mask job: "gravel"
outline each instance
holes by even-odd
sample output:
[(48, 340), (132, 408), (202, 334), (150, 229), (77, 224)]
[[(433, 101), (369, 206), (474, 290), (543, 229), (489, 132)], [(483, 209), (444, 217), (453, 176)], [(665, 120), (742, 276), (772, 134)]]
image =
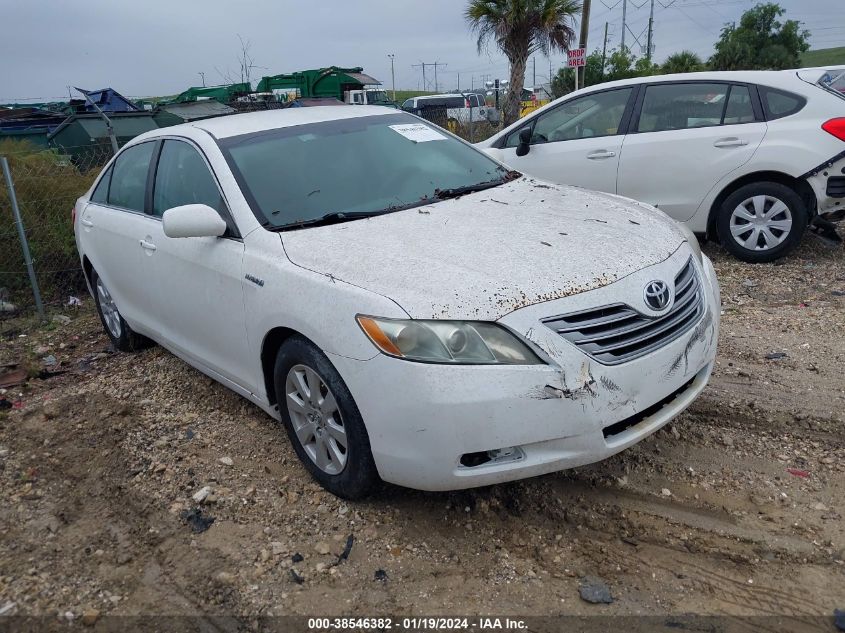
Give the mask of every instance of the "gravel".
[[(833, 293), (845, 286), (845, 255), (809, 237), (799, 253), (778, 264), (750, 266), (731, 259), (709, 244), (722, 283), (723, 313), (718, 363), (711, 384), (687, 412), (655, 435), (603, 463), (525, 481), (456, 493), (422, 493), (387, 485), (373, 498), (353, 504), (326, 494), (302, 469), (281, 427), (255, 407), (157, 346), (136, 354), (113, 354), (96, 318), (85, 310), (2, 344), (0, 363), (54, 356), (53, 370), (68, 370), (48, 380), (34, 379), (4, 396), (21, 407), (0, 411), (0, 613), (47, 615), (90, 622), (118, 614), (360, 615), (391, 614), (630, 614), (828, 615), (845, 604), (845, 528), (842, 519), (845, 490), (845, 298)], [(580, 600), (584, 578), (595, 578), (613, 589), (611, 605)], [(772, 351), (786, 354), (777, 361), (764, 358)]]

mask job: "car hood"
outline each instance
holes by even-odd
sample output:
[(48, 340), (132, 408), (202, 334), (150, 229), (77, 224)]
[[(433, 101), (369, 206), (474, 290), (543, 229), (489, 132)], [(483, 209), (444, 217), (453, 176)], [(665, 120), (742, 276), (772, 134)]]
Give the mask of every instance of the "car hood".
[(629, 274), (667, 259), (685, 239), (680, 229), (659, 210), (618, 196), (521, 178), (504, 185), (458, 198), (371, 218), (280, 233), (285, 251), (294, 264), (391, 298), (413, 318), (496, 320), (519, 308), (580, 293), (607, 285)]

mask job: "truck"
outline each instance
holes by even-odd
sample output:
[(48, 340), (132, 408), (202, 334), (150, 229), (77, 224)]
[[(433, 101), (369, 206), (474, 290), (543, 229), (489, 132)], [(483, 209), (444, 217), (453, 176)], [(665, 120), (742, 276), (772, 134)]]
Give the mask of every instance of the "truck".
[(370, 76), (363, 73), (363, 67), (344, 68), (332, 66), (327, 68), (299, 71), (291, 73), (263, 77), (256, 86), (256, 93), (265, 95), (272, 94), (275, 99), (286, 102), (301, 98), (333, 98), (349, 104), (361, 105), (370, 104), (397, 107), (388, 97), (386, 91), (381, 88), (381, 82)]

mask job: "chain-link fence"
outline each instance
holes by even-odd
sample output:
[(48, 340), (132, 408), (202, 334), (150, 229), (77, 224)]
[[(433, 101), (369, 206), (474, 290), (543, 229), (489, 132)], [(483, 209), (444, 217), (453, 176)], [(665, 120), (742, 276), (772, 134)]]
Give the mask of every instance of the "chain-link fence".
[(109, 143), (50, 149), (40, 148), (25, 142), (5, 140), (0, 142), (0, 225), (0, 337), (5, 338), (17, 332), (25, 320), (46, 312), (75, 307), (88, 298), (73, 235), (72, 210), (78, 197), (84, 194), (113, 153)]

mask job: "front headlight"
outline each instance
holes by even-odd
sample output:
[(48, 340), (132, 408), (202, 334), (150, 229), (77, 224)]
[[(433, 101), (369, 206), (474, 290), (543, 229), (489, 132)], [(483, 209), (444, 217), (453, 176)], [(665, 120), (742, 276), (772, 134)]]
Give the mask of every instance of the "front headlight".
[(527, 346), (505, 328), (490, 322), (435, 320), (403, 320), (379, 318), (359, 315), (357, 320), (362, 329), (379, 350), (388, 355), (409, 360), (438, 363), (461, 364), (507, 364), (524, 365), (543, 364), (542, 360)]
[(698, 239), (685, 223), (675, 221), (678, 227), (684, 235), (687, 241), (700, 264), (703, 262), (702, 253)]

